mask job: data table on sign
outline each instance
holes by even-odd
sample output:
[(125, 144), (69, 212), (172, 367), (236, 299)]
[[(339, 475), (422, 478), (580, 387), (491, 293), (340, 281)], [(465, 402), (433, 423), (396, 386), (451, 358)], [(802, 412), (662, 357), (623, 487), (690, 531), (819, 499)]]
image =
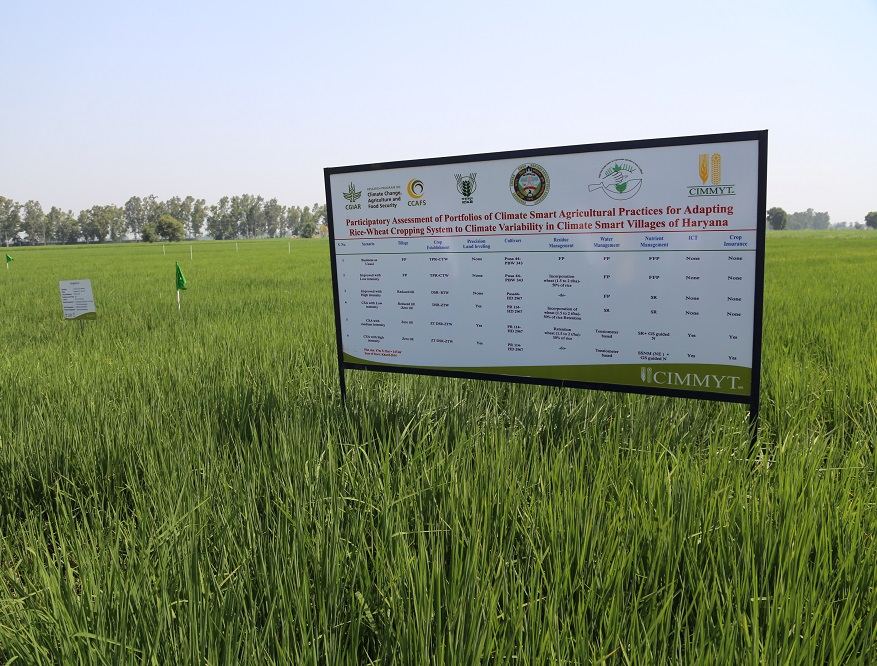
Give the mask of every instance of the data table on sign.
[(393, 364), (458, 368), (649, 363), (748, 364), (751, 360), (751, 333), (754, 315), (755, 229), (730, 231), (641, 233), (637, 232), (471, 236), (414, 239), (345, 240), (336, 242), (344, 352), (355, 358)]

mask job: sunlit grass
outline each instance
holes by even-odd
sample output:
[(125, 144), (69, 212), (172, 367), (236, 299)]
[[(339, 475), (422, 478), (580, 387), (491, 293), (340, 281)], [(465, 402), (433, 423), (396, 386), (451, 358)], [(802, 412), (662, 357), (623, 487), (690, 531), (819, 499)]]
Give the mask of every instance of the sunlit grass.
[[(762, 390), (762, 429), (757, 450), (750, 450), (745, 409), (738, 405), (436, 378), (348, 372), (348, 404), (340, 403), (327, 242), (275, 242), (208, 243), (157, 246), (22, 249), (0, 280), (0, 601), (0, 663), (308, 664), (409, 663), (874, 663), (877, 659), (877, 493), (874, 476), (877, 423), (877, 261), (877, 233), (773, 233), (768, 239)], [(83, 326), (62, 320), (58, 280), (92, 278), (99, 319)], [(173, 282), (179, 260), (190, 286), (178, 313)]]

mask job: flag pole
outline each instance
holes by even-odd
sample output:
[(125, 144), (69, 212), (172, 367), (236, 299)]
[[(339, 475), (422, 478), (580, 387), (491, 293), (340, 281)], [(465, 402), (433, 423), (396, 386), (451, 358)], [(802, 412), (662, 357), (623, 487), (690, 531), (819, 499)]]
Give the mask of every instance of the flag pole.
[(180, 299), (180, 291), (186, 289), (186, 280), (182, 272), (178, 262), (176, 264), (176, 286), (177, 292), (178, 312), (181, 308)]

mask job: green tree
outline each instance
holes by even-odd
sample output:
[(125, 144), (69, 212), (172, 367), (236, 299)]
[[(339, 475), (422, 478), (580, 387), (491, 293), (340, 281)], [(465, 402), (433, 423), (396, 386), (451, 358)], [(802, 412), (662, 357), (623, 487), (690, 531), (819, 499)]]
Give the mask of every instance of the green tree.
[(177, 242), (182, 241), (185, 237), (185, 231), (183, 225), (180, 221), (168, 214), (160, 215), (158, 220), (155, 224), (155, 229), (158, 234), (163, 240), (171, 242)]
[(54, 206), (53, 206), (45, 217), (45, 242), (57, 240), (57, 232), (58, 226), (64, 221), (64, 212), (60, 209)]
[(229, 197), (224, 196), (214, 205), (210, 207), (210, 213), (207, 219), (207, 233), (216, 240), (221, 240), (233, 238), (235, 229), (231, 214), (231, 203)]
[(272, 238), (276, 236), (278, 230), (282, 228), (284, 213), (284, 207), (278, 203), (276, 197), (264, 203), (263, 212), (263, 216), (266, 234)]
[(868, 228), (873, 229), (877, 229), (877, 211), (873, 211), (866, 214), (865, 219), (865, 224)]
[(199, 237), (207, 217), (208, 210), (204, 199), (198, 199), (193, 202), (192, 211), (189, 221), (189, 232), (192, 237)]
[(156, 223), (159, 217), (167, 212), (166, 209), (165, 204), (157, 199), (155, 195), (150, 194), (142, 200), (145, 223)]
[(102, 213), (108, 226), (110, 238), (114, 243), (125, 239), (127, 228), (124, 209), (113, 204), (102, 207)]
[(828, 212), (815, 212), (813, 215), (812, 228), (819, 230), (825, 230), (830, 228), (830, 216)]
[(266, 233), (266, 228), (263, 209), (263, 197), (259, 196), (245, 195), (247, 198), (246, 226), (247, 236), (252, 238), (264, 236)]
[(8, 245), (18, 234), (21, 222), (20, 209), (21, 211), (21, 204), (0, 195), (0, 240), (4, 245)]
[(81, 210), (77, 218), (77, 224), (80, 234), (87, 244), (92, 237), (91, 234), (92, 230), (91, 225), (89, 210)]
[(20, 230), (27, 235), (28, 241), (45, 243), (46, 236), (45, 219), (45, 215), (39, 202), (34, 200), (29, 200), (24, 206), (24, 214), (21, 221)]
[(772, 230), (782, 230), (786, 228), (787, 224), (788, 214), (782, 208), (774, 207), (767, 211), (767, 218), (769, 225)]
[(297, 235), (299, 231), (299, 227), (301, 222), (302, 209), (297, 206), (288, 206), (284, 222), (285, 229), (292, 235)]
[(91, 208), (80, 212), (79, 219), (79, 225), (83, 236), (87, 241), (95, 241), (101, 243), (105, 241), (110, 232), (110, 229), (114, 222), (114, 217), (117, 211), (121, 211), (115, 206), (104, 206), (96, 205)]
[(140, 197), (134, 196), (127, 201), (124, 206), (124, 213), (127, 230), (135, 236), (140, 235), (141, 229), (146, 222), (143, 202)]
[(145, 242), (151, 243), (159, 240), (159, 236), (156, 230), (156, 225), (150, 222), (143, 225), (140, 231), (141, 235), (141, 239)]
[(789, 216), (787, 226), (789, 230), (827, 229), (830, 225), (830, 215), (826, 212), (817, 212), (809, 207), (806, 211), (793, 213)]
[(80, 228), (77, 219), (73, 216), (72, 211), (63, 212), (53, 206), (48, 216), (53, 218), (54, 240), (59, 243), (66, 244), (74, 244), (78, 242), (80, 235)]

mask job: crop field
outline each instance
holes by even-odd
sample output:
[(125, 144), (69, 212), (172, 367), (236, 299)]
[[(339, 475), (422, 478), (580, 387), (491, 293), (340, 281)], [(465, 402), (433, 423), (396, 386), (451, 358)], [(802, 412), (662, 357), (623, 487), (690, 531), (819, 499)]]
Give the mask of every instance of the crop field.
[[(762, 664), (877, 664), (877, 232), (769, 233), (767, 245), (762, 386), (762, 426), (757, 447), (750, 448), (746, 407), (721, 403), (439, 378), (348, 371), (348, 401), (340, 400), (327, 240), (208, 242), (189, 244), (21, 248), (0, 279), (0, 664)], [(63, 321), (57, 281), (86, 278), (92, 280), (99, 319), (83, 324)], [(177, 311), (173, 266), (178, 260), (189, 282)]]

